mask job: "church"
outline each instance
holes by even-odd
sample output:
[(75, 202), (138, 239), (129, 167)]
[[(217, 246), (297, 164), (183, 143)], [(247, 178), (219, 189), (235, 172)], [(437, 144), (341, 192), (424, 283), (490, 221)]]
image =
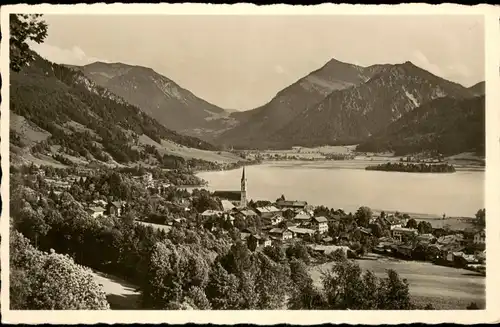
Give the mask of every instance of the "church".
[(242, 175), (241, 180), (241, 186), (240, 191), (214, 191), (214, 195), (218, 197), (222, 200), (226, 200), (230, 201), (238, 207), (241, 208), (247, 208), (247, 181), (245, 173), (245, 167), (243, 167)]

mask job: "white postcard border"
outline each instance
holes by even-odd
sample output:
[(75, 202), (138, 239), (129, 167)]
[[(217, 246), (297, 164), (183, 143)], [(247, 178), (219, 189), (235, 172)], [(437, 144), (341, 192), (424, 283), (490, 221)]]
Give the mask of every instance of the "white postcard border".
[[(2, 281), (1, 303), (3, 323), (25, 323), (29, 324), (50, 323), (68, 324), (85, 323), (209, 323), (228, 324), (245, 323), (264, 324), (287, 323), (305, 325), (325, 323), (359, 323), (368, 324), (421, 322), (426, 323), (455, 323), (466, 324), (496, 322), (500, 321), (499, 301), (500, 291), (500, 278), (496, 278), (500, 270), (500, 257), (493, 252), (500, 248), (500, 171), (500, 104), (498, 92), (500, 88), (500, 9), (490, 5), (467, 6), (451, 4), (432, 5), (422, 4), (380, 5), (342, 5), (326, 4), (310, 6), (273, 5), (262, 6), (241, 3), (232, 5), (188, 4), (100, 4), (88, 5), (84, 4), (70, 5), (21, 5), (1, 6), (1, 29), (3, 33), (0, 50), (1, 56), (0, 72), (2, 73), (1, 148), (2, 181), (1, 185), (2, 205), (1, 233), (2, 237), (1, 248), (1, 277)], [(392, 311), (216, 311), (136, 311), (9, 311), (9, 268), (8, 264), (9, 242), (9, 113), (9, 90), (7, 81), (9, 80), (8, 45), (8, 13), (81, 14), (117, 15), (128, 14), (157, 14), (161, 12), (172, 15), (369, 15), (485, 15), (485, 40), (486, 120), (486, 157), (485, 206), (487, 210), (487, 252), (493, 254), (488, 257), (486, 284), (486, 310)]]

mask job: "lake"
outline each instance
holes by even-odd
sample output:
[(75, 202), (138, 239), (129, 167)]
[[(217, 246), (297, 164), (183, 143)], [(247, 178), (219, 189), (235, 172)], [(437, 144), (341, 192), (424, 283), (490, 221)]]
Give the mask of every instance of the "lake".
[[(248, 199), (274, 201), (283, 194), (289, 200), (304, 200), (313, 205), (323, 205), (348, 212), (354, 212), (361, 206), (367, 206), (375, 210), (398, 211), (402, 212), (465, 217), (473, 217), (477, 210), (484, 207), (484, 171), (472, 170), (458, 170), (454, 173), (413, 173), (370, 171), (363, 169), (368, 165), (376, 164), (380, 162), (361, 160), (300, 162), (294, 161), (274, 162), (246, 167)], [(239, 190), (242, 169), (226, 171), (204, 172), (197, 174), (209, 183), (208, 190)]]

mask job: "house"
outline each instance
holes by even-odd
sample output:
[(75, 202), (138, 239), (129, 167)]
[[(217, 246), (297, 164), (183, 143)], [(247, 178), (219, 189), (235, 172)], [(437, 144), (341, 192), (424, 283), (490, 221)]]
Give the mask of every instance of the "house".
[(134, 179), (138, 180), (143, 183), (146, 187), (150, 188), (154, 188), (154, 185), (153, 176), (151, 172), (147, 172), (141, 176), (138, 176), (134, 178)]
[(469, 264), (474, 264), (478, 263), (478, 261), (474, 255), (468, 255), (462, 252), (454, 252), (453, 254), (453, 258), (455, 265), (463, 267), (465, 267)]
[(239, 215), (243, 217), (245, 219), (252, 217), (254, 217), (254, 218), (258, 216), (257, 213), (250, 209), (242, 209), (244, 210), (240, 210), (234, 215)]
[(383, 225), (387, 226), (392, 230), (395, 228), (402, 228), (403, 226), (401, 220), (396, 217), (391, 215), (391, 216), (378, 217), (378, 222)]
[(298, 224), (309, 222), (311, 219), (312, 218), (311, 215), (310, 215), (304, 211), (301, 211), (295, 215), (294, 218), (293, 218), (295, 222), (300, 223)]
[(241, 240), (244, 241), (251, 235), (253, 234), (246, 232), (241, 232), (240, 235)]
[(372, 230), (369, 228), (362, 227), (358, 227), (358, 230), (363, 234), (367, 236), (373, 235), (372, 234)]
[(247, 244), (248, 248), (252, 251), (254, 251), (259, 248), (262, 248), (267, 246), (271, 246), (271, 239), (263, 235), (253, 234), (251, 234), (247, 239)]
[(187, 220), (184, 218), (176, 218), (172, 220), (173, 224), (173, 226), (181, 226), (185, 225), (185, 224)]
[(224, 212), (228, 212), (234, 209), (235, 207), (232, 203), (231, 201), (223, 199), (221, 202), (223, 209)]
[(284, 209), (299, 209), (304, 210), (306, 207), (308, 203), (305, 201), (295, 201), (283, 200), (279, 200), (276, 202), (276, 206), (279, 208)]
[(213, 210), (207, 209), (201, 215), (203, 218), (218, 217), (222, 215), (222, 212), (217, 210)]
[(318, 217), (313, 217), (312, 220), (311, 225), (314, 229), (320, 233), (324, 233), (328, 231), (328, 222), (326, 218), (322, 216)]
[(123, 214), (125, 203), (121, 201), (113, 201), (108, 203), (106, 209), (108, 215), (113, 215), (119, 217)]
[(87, 209), (87, 212), (94, 218), (101, 217), (99, 216), (104, 216), (105, 210), (104, 208), (97, 206), (92, 206)]
[(281, 209), (278, 208), (274, 206), (263, 206), (265, 207), (260, 207), (256, 208), (257, 213), (262, 217), (260, 218), (266, 218), (271, 217), (278, 214), (281, 214)]
[(104, 207), (108, 205), (109, 204), (105, 201), (100, 199), (98, 199), (91, 202), (96, 206), (99, 206)]
[(278, 224), (284, 220), (283, 216), (280, 214), (276, 214), (270, 217), (263, 217), (261, 221), (265, 224), (267, 225), (271, 225), (273, 226)]
[(158, 183), (156, 187), (159, 194), (164, 195), (168, 189), (171, 185), (172, 184), (166, 183)]
[(485, 244), (485, 230), (482, 230), (474, 234), (474, 238), (473, 240), (474, 244)]
[(439, 237), (436, 242), (439, 244), (444, 245), (460, 245), (464, 243), (464, 238), (462, 234), (454, 234), (450, 235), (447, 235)]
[(400, 227), (395, 227), (391, 230), (392, 232), (392, 237), (395, 239), (400, 241), (401, 243), (403, 240), (403, 238), (413, 237), (418, 235), (418, 231), (415, 229), (406, 228)]
[(235, 218), (231, 215), (227, 213), (225, 213), (224, 212), (223, 217), (226, 221), (231, 223), (232, 225), (234, 222)]
[(276, 228), (274, 228), (269, 231), (269, 233), (270, 235), (282, 241), (288, 240), (293, 238), (293, 234), (290, 230), (286, 229)]
[(322, 241), (323, 243), (328, 244), (332, 243), (333, 242), (333, 238), (329, 236), (328, 236), (322, 239)]
[(486, 250), (476, 253), (475, 258), (476, 256), (477, 261), (481, 263), (485, 263), (486, 259)]
[(311, 229), (305, 228), (293, 227), (289, 227), (288, 230), (293, 233), (294, 238), (295, 237), (302, 238), (306, 236), (307, 235), (311, 236), (314, 235), (315, 231)]
[(427, 244), (432, 242), (437, 238), (434, 235), (430, 234), (422, 234), (417, 236), (417, 241), (421, 243), (425, 243)]

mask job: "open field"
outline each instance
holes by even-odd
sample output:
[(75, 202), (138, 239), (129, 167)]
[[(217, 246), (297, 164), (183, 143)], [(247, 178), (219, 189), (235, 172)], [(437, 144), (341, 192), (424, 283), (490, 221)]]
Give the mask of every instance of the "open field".
[[(437, 309), (465, 309), (470, 302), (475, 302), (481, 307), (485, 307), (485, 277), (470, 271), (463, 269), (459, 269), (434, 265), (428, 262), (402, 261), (396, 259), (386, 258), (380, 258), (376, 260), (357, 260), (360, 266), (364, 270), (370, 270), (380, 277), (386, 277), (386, 269), (393, 269), (403, 278), (408, 280), (410, 287), (410, 293), (414, 301), (419, 304), (425, 304), (430, 303)], [(329, 269), (333, 264), (332, 262), (312, 267), (310, 271), (311, 276), (318, 287), (321, 287), (321, 271)]]
[(10, 112), (10, 130), (15, 131), (21, 138), (22, 142), (28, 145), (33, 145), (42, 141), (46, 140), (51, 134), (43, 129), (34, 124), (27, 120), (22, 116), (17, 115), (14, 113)]
[(193, 148), (189, 148), (169, 141), (162, 140), (161, 145), (144, 134), (139, 137), (139, 143), (146, 145), (146, 144), (155, 146), (158, 150), (160, 154), (167, 154), (174, 155), (182, 157), (186, 159), (194, 158), (203, 160), (224, 163), (232, 163), (243, 160), (242, 158), (235, 155), (231, 153), (222, 151), (218, 152), (197, 149)]

